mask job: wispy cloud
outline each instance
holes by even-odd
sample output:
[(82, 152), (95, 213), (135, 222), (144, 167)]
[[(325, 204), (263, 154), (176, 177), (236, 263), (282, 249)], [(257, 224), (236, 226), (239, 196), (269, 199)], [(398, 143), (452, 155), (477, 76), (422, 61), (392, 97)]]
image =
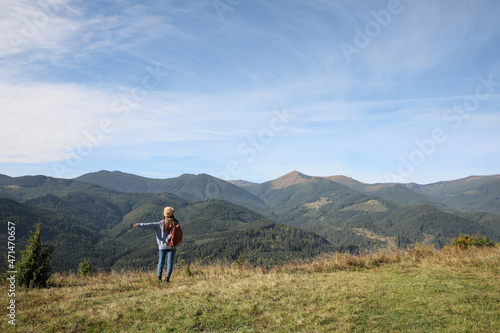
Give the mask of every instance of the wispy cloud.
[(40, 83), (19, 85), (0, 81), (0, 99), (3, 109), (1, 114), (0, 129), (0, 138), (2, 149), (0, 163), (45, 163), (65, 159), (68, 151), (75, 148), (83, 137), (82, 131), (91, 129), (99, 126), (97, 120), (101, 119), (109, 113), (107, 107), (110, 103), (110, 96), (100, 91), (86, 88), (77, 85)]
[[(253, 180), (276, 176), (294, 169), (317, 175), (345, 173), (351, 176), (363, 175), (372, 180), (395, 168), (399, 156), (407, 156), (415, 147), (415, 141), (427, 138), (434, 128), (443, 128), (450, 139), (414, 175), (423, 178), (434, 168), (449, 168), (448, 160), (455, 160), (457, 145), (468, 140), (467, 147), (483, 145), (498, 127), (499, 62), (496, 46), (500, 37), (500, 6), (494, 1), (400, 1), (397, 13), (391, 13), (390, 22), (380, 23), (375, 16), (388, 11), (390, 2), (313, 1), (245, 1), (226, 14), (222, 22), (211, 1), (153, 2), (112, 1), (98, 2), (56, 0), (41, 2), (6, 0), (0, 13), (0, 81), (2, 168), (7, 171), (45, 163), (62, 162), (86, 140), (84, 132), (96, 129), (103, 120), (110, 120), (113, 127), (72, 172), (97, 169), (117, 164), (130, 173), (136, 169), (162, 175), (161, 167), (168, 167), (170, 173), (225, 171), (228, 161), (238, 161), (242, 168), (238, 177)], [(487, 100), (483, 100), (459, 130), (452, 129), (442, 115), (474, 93), (478, 78), (491, 75), (495, 85)], [(254, 155), (241, 153), (238, 147), (267, 130), (276, 110), (284, 109), (295, 116), (293, 120)], [(370, 42), (362, 47), (356, 44), (356, 34), (370, 28)], [(340, 47), (343, 42), (359, 48), (348, 62)], [(494, 150), (485, 150), (478, 159), (498, 161)], [(464, 159), (471, 157), (472, 149), (463, 149)], [(161, 76), (157, 81), (149, 81), (148, 75)], [(475, 136), (466, 135), (466, 129), (475, 132)], [(127, 109), (126, 115), (119, 113), (120, 107)], [(144, 98), (132, 95), (142, 92)], [(150, 163), (150, 171), (143, 163)]]
[[(69, 52), (72, 46), (68, 44), (79, 31), (82, 27), (80, 18), (81, 12), (67, 1), (54, 1), (35, 3), (32, 1), (17, 1), (7, 0), (2, 3), (2, 11), (0, 11), (0, 29), (2, 32), (0, 39), (0, 57), (7, 57), (17, 55), (27, 55), (28, 52), (43, 52), (43, 56), (52, 57)], [(33, 58), (34, 55), (29, 55)]]

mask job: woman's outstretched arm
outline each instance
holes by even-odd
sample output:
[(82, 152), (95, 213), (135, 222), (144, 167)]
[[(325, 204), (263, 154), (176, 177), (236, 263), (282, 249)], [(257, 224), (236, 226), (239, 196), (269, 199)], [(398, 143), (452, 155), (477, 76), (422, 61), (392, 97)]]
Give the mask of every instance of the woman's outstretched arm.
[(133, 227), (137, 227), (145, 229), (152, 229), (154, 230), (158, 228), (161, 222), (152, 222), (150, 223), (134, 223)]

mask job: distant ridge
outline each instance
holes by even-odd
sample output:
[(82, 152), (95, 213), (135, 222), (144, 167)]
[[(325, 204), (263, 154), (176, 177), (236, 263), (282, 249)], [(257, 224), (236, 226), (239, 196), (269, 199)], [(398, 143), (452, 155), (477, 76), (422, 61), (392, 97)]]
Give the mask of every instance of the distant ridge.
[(255, 185), (259, 183), (257, 183), (248, 181), (239, 179), (241, 180), (228, 180), (228, 182), (241, 187)]
[[(422, 185), (414, 183), (385, 183), (367, 184), (346, 176), (340, 175), (323, 177), (306, 175), (298, 171), (293, 171), (285, 175), (260, 185), (269, 184), (274, 189), (279, 189), (298, 184), (305, 184), (316, 179), (326, 179), (346, 186), (358, 192), (371, 196), (375, 196), (403, 205), (431, 205), (442, 210), (482, 211), (500, 215), (500, 174), (480, 176), (475, 175), (455, 180), (445, 181)], [(252, 193), (256, 194), (254, 186), (248, 186)], [(269, 185), (262, 188), (269, 190)]]
[(352, 178), (346, 176), (340, 175), (334, 175), (336, 176), (323, 177), (325, 178), (333, 181), (337, 183), (345, 185), (351, 187), (356, 186), (363, 183), (360, 182)]
[(407, 187), (416, 192), (427, 196), (432, 199), (455, 209), (461, 210), (482, 211), (489, 212), (495, 214), (500, 214), (500, 174), (488, 176), (471, 176), (460, 179), (449, 181), (443, 181), (425, 185), (412, 184), (408, 184)]
[(331, 182), (370, 196), (376, 196), (403, 205), (408, 205), (429, 204), (441, 209), (446, 208), (444, 204), (435, 201), (431, 198), (415, 191), (401, 184), (395, 184), (391, 183), (385, 184), (366, 184), (347, 176), (337, 175), (324, 177), (307, 175), (298, 171), (293, 171), (289, 173), (270, 181), (260, 184), (250, 185), (244, 189), (247, 190), (259, 197), (263, 198), (264, 193), (270, 191), (271, 189), (275, 190), (282, 189), (299, 184), (305, 185), (315, 183), (317, 187), (321, 180)]
[[(268, 215), (262, 194), (272, 189), (277, 190), (300, 184), (304, 185), (321, 179), (330, 181), (367, 195), (379, 197), (401, 205), (414, 205), (427, 204), (443, 210), (482, 211), (500, 215), (500, 174), (483, 176), (471, 176), (456, 180), (444, 181), (422, 185), (414, 183), (401, 184), (397, 183), (385, 183), (367, 184), (346, 176), (338, 175), (324, 177), (307, 175), (296, 170), (275, 179), (259, 184), (242, 180), (227, 181), (205, 174), (196, 175), (186, 174), (177, 177), (166, 179), (158, 179), (148, 178), (116, 171), (101, 171), (83, 175), (74, 179), (94, 184), (118, 191), (144, 193), (151, 193), (168, 192), (176, 194), (187, 200), (193, 201), (211, 198), (220, 199), (235, 203)], [(247, 197), (250, 193), (254, 198)]]
[(410, 183), (405, 185), (413, 189), (417, 189), (425, 191), (437, 191), (445, 189), (457, 192), (456, 191), (460, 192), (464, 186), (476, 186), (480, 185), (494, 181), (500, 181), (500, 174), (493, 175), (489, 175), (479, 176), (475, 175), (462, 178), (454, 180), (444, 181), (434, 182), (436, 183), (422, 184)]
[(275, 179), (271, 181), (274, 189), (282, 188), (301, 183), (304, 183), (316, 179), (327, 179), (337, 183), (351, 187), (356, 186), (363, 183), (346, 176), (340, 175), (330, 176), (326, 177), (314, 176), (307, 175), (298, 171), (293, 171), (289, 173)]
[(114, 190), (132, 193), (160, 193), (167, 192), (177, 195), (186, 200), (191, 201), (200, 201), (210, 199), (221, 199), (247, 208), (258, 212), (264, 215), (271, 215), (270, 210), (263, 201), (250, 193), (231, 183), (215, 177), (205, 174), (194, 175), (192, 174), (184, 174), (178, 177), (163, 179), (156, 179), (143, 177), (118, 171), (111, 171), (102, 170), (94, 173), (89, 173), (76, 178), (76, 180), (97, 185)]

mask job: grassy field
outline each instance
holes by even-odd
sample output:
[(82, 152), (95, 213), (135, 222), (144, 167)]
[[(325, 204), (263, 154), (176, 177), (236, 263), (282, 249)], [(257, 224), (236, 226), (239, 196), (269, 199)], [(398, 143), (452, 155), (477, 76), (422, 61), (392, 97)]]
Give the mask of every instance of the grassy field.
[[(156, 332), (324, 332), (500, 332), (500, 247), (462, 250), (447, 247), (441, 250), (419, 247), (408, 252), (379, 253), (360, 256), (337, 254), (305, 263), (297, 263), (269, 269), (249, 267), (243, 264), (202, 266), (177, 264), (171, 283), (158, 285), (154, 272), (99, 273), (91, 277), (56, 275), (52, 278), (52, 287), (46, 289), (26, 290), (18, 287), (16, 298), (16, 332), (118, 332), (133, 331)], [(2, 332), (15, 331), (4, 314), (2, 318)], [(6, 312), (7, 286), (2, 293), (2, 307)]]

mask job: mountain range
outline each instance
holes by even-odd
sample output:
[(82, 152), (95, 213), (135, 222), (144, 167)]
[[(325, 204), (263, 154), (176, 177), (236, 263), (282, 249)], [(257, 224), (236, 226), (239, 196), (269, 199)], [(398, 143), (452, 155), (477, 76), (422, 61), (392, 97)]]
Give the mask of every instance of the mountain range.
[(253, 264), (268, 265), (310, 258), (325, 252), (340, 251), (355, 252), (380, 248), (403, 248), (415, 242), (437, 246), (443, 246), (462, 233), (471, 235), (482, 234), (495, 241), (500, 241), (500, 175), (477, 176), (425, 185), (388, 183), (366, 184), (345, 176), (315, 177), (295, 171), (273, 180), (259, 184), (241, 180), (228, 182), (205, 174), (187, 174), (167, 179), (153, 179), (116, 171), (100, 171), (83, 175), (74, 179), (60, 179), (43, 176), (10, 177), (0, 174), (0, 213), (2, 226), (0, 239), (7, 239), (7, 221), (16, 222), (17, 248), (22, 249), (35, 225), (42, 221), (42, 239), (58, 248), (54, 253), (53, 266), (56, 271), (75, 270), (84, 258), (89, 258), (98, 269), (119, 269), (131, 267), (154, 267), (157, 257), (154, 235), (146, 230), (132, 229), (132, 223), (157, 221), (161, 219), (161, 209), (167, 205), (174, 206), (186, 236), (176, 258), (184, 262), (244, 259)]

